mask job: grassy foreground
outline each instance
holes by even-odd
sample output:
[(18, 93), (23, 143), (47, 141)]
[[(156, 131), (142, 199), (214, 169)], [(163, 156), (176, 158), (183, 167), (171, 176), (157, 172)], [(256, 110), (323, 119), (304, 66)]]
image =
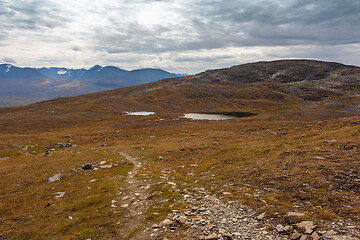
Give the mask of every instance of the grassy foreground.
[[(229, 201), (238, 201), (252, 207), (276, 223), (289, 224), (299, 220), (287, 216), (287, 212), (300, 212), (306, 214), (300, 219), (316, 221), (320, 227), (327, 229), (329, 222), (342, 220), (345, 226), (360, 226), (360, 166), (359, 162), (360, 150), (360, 117), (354, 117), (332, 120), (306, 122), (294, 121), (264, 121), (257, 119), (238, 119), (226, 121), (194, 121), (188, 120), (175, 124), (164, 123), (155, 127), (139, 127), (142, 121), (151, 120), (151, 117), (135, 117), (134, 127), (120, 129), (111, 124), (88, 127), (80, 127), (43, 133), (15, 134), (8, 133), (1, 136), (0, 153), (0, 210), (0, 235), (10, 239), (116, 239), (123, 214), (121, 208), (114, 210), (110, 206), (113, 199), (126, 188), (125, 178), (134, 166), (116, 152), (122, 151), (137, 157), (143, 165), (137, 176), (138, 179), (146, 179), (151, 185), (147, 199), (149, 203), (142, 225), (146, 226), (164, 219), (171, 210), (185, 208), (186, 204), (179, 202), (185, 190), (190, 190), (196, 187), (205, 189), (216, 196), (226, 192), (232, 193), (225, 198)], [(98, 168), (102, 160), (112, 164), (111, 168), (100, 168), (96, 171), (84, 171), (79, 168), (86, 163), (91, 163)], [(57, 173), (63, 173), (63, 180), (47, 184), (46, 178)], [(56, 142), (70, 142), (75, 146), (64, 148), (53, 146)], [(172, 187), (163, 180), (164, 175), (179, 187), (179, 191), (173, 191)], [(140, 227), (128, 233), (129, 237), (133, 237), (143, 230)], [(56, 192), (67, 192), (59, 200), (54, 198)], [(50, 151), (51, 156), (44, 156), (44, 151)]]

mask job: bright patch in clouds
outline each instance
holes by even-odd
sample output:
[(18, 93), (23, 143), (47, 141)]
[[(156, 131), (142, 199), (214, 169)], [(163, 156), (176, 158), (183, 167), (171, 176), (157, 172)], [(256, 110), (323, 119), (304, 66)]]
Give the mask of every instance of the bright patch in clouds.
[(75, 1), (35, 0), (22, 1), (9, 0), (0, 0), (0, 58), (5, 63), (15, 63), (20, 66), (62, 66), (71, 68), (90, 67), (95, 64), (104, 65), (115, 65), (125, 69), (146, 68), (144, 67), (161, 68), (174, 72), (194, 73), (208, 69), (227, 67), (247, 62), (285, 58), (307, 58), (342, 62), (347, 64), (360, 65), (360, 2), (351, 0), (320, 0), (316, 1), (304, 0), (289, 0), (285, 1), (275, 0), (218, 0), (214, 1), (196, 0), (111, 0), (94, 1), (82, 0)]

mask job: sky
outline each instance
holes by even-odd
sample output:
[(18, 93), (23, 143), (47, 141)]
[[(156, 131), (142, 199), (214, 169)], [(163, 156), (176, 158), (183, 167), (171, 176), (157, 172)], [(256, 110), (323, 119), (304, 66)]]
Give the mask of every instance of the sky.
[(360, 66), (360, 1), (355, 0), (181, 0), (27, 0), (0, 0), (0, 63), (8, 63), (23, 67), (28, 66), (33, 67), (52, 66), (74, 68), (89, 68), (94, 65), (112, 65), (128, 70), (143, 68), (159, 68), (172, 72), (193, 74), (209, 69), (223, 68), (250, 62), (267, 60), (301, 58), (331, 61)]

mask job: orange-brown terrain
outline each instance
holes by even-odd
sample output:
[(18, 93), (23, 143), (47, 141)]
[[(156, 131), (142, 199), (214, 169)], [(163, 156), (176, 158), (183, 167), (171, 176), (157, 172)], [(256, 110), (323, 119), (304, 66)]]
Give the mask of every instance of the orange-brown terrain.
[[(225, 69), (212, 70), (188, 77), (166, 79), (153, 83), (75, 97), (61, 98), (25, 106), (0, 109), (0, 239), (360, 239), (360, 116), (360, 68), (341, 64), (306, 60), (284, 60), (246, 64)], [(181, 117), (186, 113), (251, 113), (244, 117), (222, 121), (192, 120)], [(145, 116), (131, 116), (125, 112), (152, 111), (156, 114)], [(47, 178), (59, 173), (62, 178), (48, 183)], [(83, 164), (92, 164), (92, 170), (82, 170)]]

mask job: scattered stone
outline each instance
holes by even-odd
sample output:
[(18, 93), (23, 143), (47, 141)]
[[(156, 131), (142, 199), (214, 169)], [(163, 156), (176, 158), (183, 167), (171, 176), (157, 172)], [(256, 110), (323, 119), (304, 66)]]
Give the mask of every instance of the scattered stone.
[(68, 216), (67, 218), (68, 220), (72, 220), (74, 218), (72, 216)]
[(178, 219), (178, 220), (181, 224), (185, 224), (187, 220), (187, 217), (185, 215), (181, 215)]
[(100, 168), (105, 168), (109, 169), (112, 168), (112, 164), (108, 165), (101, 165)]
[(232, 240), (233, 238), (231, 237), (233, 236), (228, 233), (226, 233), (222, 235), (222, 239), (225, 240)]
[(95, 182), (97, 180), (95, 179), (91, 179), (93, 180), (89, 180), (89, 182)]
[(45, 151), (44, 156), (50, 156), (51, 155), (49, 151)]
[(152, 225), (152, 228), (159, 228), (159, 225), (155, 223)]
[(306, 234), (311, 234), (315, 228), (316, 227), (312, 221), (303, 221), (295, 225), (298, 227), (304, 229)]
[(217, 240), (217, 234), (211, 234), (207, 236), (206, 235), (205, 240)]
[(295, 240), (300, 238), (302, 236), (299, 232), (295, 231), (290, 237), (291, 240)]
[(100, 164), (101, 165), (105, 164), (107, 162), (105, 161), (101, 161)]
[(64, 196), (66, 192), (55, 192), (54, 195), (55, 195), (54, 198), (56, 199), (60, 199)]
[(307, 238), (307, 236), (306, 235), (302, 235), (300, 239), (301, 240), (306, 240)]
[(224, 192), (221, 194), (226, 195), (233, 195), (229, 192)]
[(124, 204), (120, 206), (123, 208), (126, 208), (130, 205), (128, 204)]
[(160, 159), (158, 160), (162, 160), (165, 159), (161, 156), (157, 157)]
[(265, 215), (265, 213), (260, 214), (257, 218), (259, 220), (260, 220), (264, 219)]
[(284, 227), (284, 231), (287, 232), (291, 230), (292, 228), (292, 227), (288, 225)]
[(82, 166), (82, 170), (91, 170), (92, 169), (92, 165), (90, 164), (86, 164)]
[(63, 174), (59, 174), (61, 173), (57, 174), (56, 174), (48, 178), (47, 177), (47, 182), (50, 183), (57, 181), (60, 181), (63, 176)]
[(312, 239), (313, 240), (320, 240), (320, 237), (317, 232), (314, 231), (311, 235)]
[(171, 225), (173, 222), (173, 221), (169, 219), (166, 219), (162, 221), (159, 225), (160, 227), (167, 226)]
[(284, 232), (284, 227), (280, 224), (279, 223), (276, 227), (276, 231), (280, 233), (283, 232)]
[(302, 213), (292, 212), (288, 212), (287, 215), (291, 217), (301, 217), (306, 215)]
[(70, 143), (57, 143), (53, 145), (56, 146), (60, 146), (62, 148), (67, 148), (72, 146), (72, 144)]

